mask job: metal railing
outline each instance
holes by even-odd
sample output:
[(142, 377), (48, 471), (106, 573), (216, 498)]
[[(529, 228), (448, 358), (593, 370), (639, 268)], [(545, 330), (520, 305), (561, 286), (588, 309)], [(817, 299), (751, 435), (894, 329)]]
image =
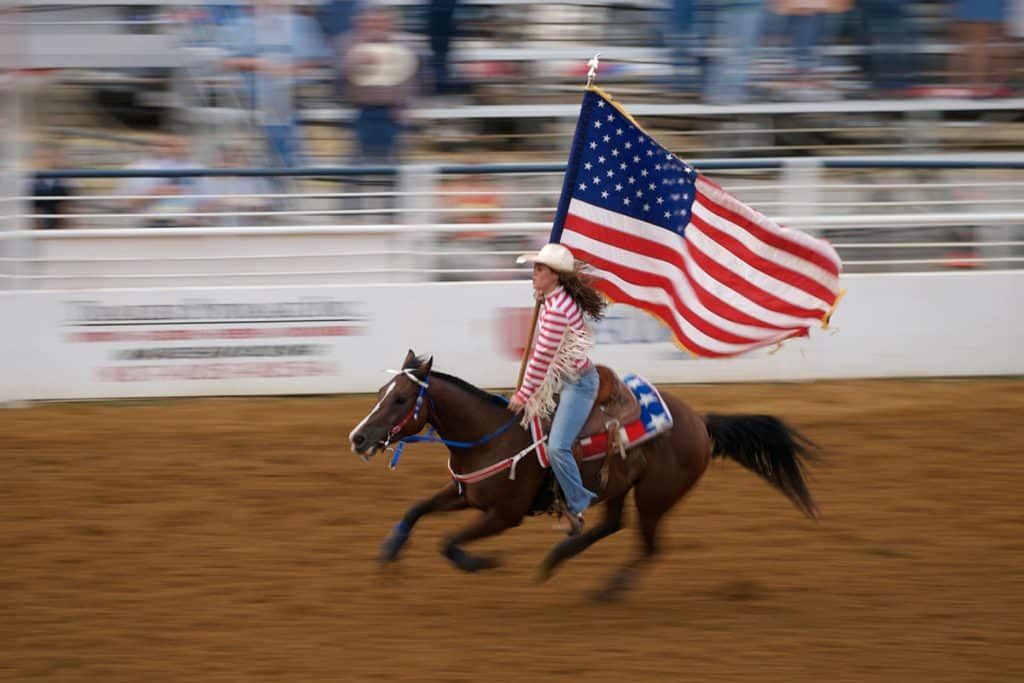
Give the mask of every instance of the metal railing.
[[(179, 195), (181, 201), (218, 202), (212, 209), (152, 212), (125, 210), (125, 203), (149, 196), (118, 193), (79, 194), (65, 201), (77, 210), (59, 215), (75, 229), (0, 231), (0, 287), (39, 289), (362, 283), (523, 278), (526, 271), (513, 267), (514, 256), (545, 241), (561, 184), (563, 164), (526, 164), (346, 167), (295, 169), (281, 173), (272, 169), (187, 169), (168, 171), (65, 170), (40, 173), (44, 178), (117, 180), (158, 175), (171, 178), (290, 177), (293, 183), (280, 191), (218, 195), (200, 193)], [(991, 157), (704, 160), (693, 164), (735, 195), (784, 225), (828, 238), (843, 257), (845, 272), (914, 272), (956, 269), (1020, 269), (1024, 260), (1024, 156)], [(319, 188), (327, 184), (387, 181), (386, 188)], [(10, 215), (22, 224), (42, 217), (23, 210)], [(240, 209), (235, 202), (269, 202), (265, 210)], [(150, 221), (168, 228), (143, 227)]]

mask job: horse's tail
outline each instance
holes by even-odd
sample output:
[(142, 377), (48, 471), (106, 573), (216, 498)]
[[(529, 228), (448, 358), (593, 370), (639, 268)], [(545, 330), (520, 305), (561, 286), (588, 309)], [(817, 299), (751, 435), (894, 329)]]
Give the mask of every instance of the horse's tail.
[(705, 418), (707, 429), (714, 443), (712, 456), (730, 458), (759, 475), (783, 493), (792, 503), (809, 517), (816, 518), (818, 510), (804, 480), (803, 470), (807, 462), (817, 459), (817, 445), (776, 417), (768, 415), (726, 415), (708, 414)]

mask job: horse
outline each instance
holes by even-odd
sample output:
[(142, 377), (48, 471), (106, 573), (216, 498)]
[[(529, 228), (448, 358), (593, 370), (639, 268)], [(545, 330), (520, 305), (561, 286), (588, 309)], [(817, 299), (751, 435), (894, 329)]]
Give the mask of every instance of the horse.
[[(426, 515), (474, 508), (481, 513), (467, 525), (445, 537), (441, 552), (459, 570), (474, 572), (498, 566), (496, 558), (471, 554), (462, 547), (474, 540), (499, 534), (522, 523), (523, 517), (550, 509), (553, 498), (548, 481), (550, 470), (542, 468), (536, 457), (527, 457), (534, 439), (507, 408), (507, 398), (484, 391), (457, 377), (433, 370), (433, 357), (423, 358), (409, 350), (400, 372), (378, 390), (378, 402), (348, 435), (352, 451), (366, 462), (394, 443), (429, 438), (416, 435), (430, 425), (448, 447), (451, 479), (438, 493), (411, 506), (382, 544), (379, 559), (384, 564), (395, 561), (417, 522)], [(553, 546), (541, 563), (537, 577), (543, 582), (567, 560), (622, 528), (625, 497), (633, 489), (642, 544), (635, 556), (617, 569), (596, 596), (611, 601), (635, 584), (635, 578), (659, 551), (658, 527), (662, 518), (699, 480), (713, 458), (731, 458), (783, 493), (798, 509), (812, 519), (817, 517), (817, 507), (805, 483), (804, 468), (820, 453), (814, 443), (773, 415), (700, 415), (680, 399), (666, 393), (661, 395), (672, 417), (672, 429), (634, 448), (625, 461), (616, 454), (580, 465), (584, 486), (600, 495), (594, 504), (604, 503), (603, 519)]]

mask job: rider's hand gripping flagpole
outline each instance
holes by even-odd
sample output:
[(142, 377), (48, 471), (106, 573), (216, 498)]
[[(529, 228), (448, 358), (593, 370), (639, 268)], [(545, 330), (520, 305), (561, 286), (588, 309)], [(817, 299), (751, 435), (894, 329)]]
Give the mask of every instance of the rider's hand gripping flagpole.
[[(581, 112), (575, 131), (565, 174), (563, 178), (563, 185), (548, 243), (559, 243), (571, 196), (572, 189), (575, 185), (578, 165), (576, 161), (579, 155), (583, 139), (582, 134), (589, 122), (589, 117), (585, 116), (581, 106)], [(518, 377), (515, 387), (516, 391), (522, 384), (532, 347), (542, 299), (537, 299), (531, 322)], [(599, 60), (600, 52), (588, 61), (587, 81), (584, 89), (591, 89), (599, 67)]]

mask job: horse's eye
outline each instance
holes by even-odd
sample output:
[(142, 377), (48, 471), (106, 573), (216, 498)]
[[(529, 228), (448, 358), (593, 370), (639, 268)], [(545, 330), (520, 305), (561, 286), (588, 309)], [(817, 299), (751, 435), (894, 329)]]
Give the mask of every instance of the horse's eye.
[(407, 398), (403, 397), (397, 397), (395, 401), (396, 405), (402, 405), (406, 403), (407, 402)]

